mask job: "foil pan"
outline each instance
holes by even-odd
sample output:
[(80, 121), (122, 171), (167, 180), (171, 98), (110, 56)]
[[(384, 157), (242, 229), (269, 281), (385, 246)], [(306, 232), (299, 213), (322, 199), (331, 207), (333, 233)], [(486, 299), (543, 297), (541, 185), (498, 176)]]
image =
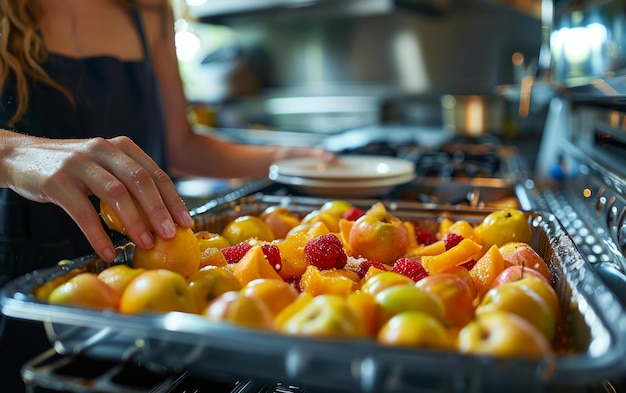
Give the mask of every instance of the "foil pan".
[[(590, 387), (609, 386), (625, 375), (626, 349), (626, 315), (623, 305), (588, 265), (557, 219), (548, 212), (531, 211), (526, 213), (533, 230), (533, 246), (549, 264), (565, 318), (559, 332), (559, 345), (569, 351), (539, 361), (505, 360), (440, 351), (382, 347), (371, 340), (340, 340), (305, 338), (252, 330), (223, 323), (211, 322), (201, 316), (182, 313), (128, 315), (48, 304), (36, 300), (33, 292), (36, 286), (77, 268), (98, 272), (110, 265), (93, 256), (86, 256), (20, 277), (6, 285), (0, 294), (2, 312), (8, 316), (43, 322), (55, 350), (61, 354), (79, 354), (103, 359), (136, 362), (156, 370), (186, 371), (197, 375), (216, 374), (294, 384), (308, 391), (393, 392), (523, 392), (588, 391)], [(193, 209), (196, 230), (219, 231), (236, 216), (260, 213), (266, 206), (281, 204), (304, 214), (319, 207), (327, 200), (321, 199), (257, 193), (253, 195), (227, 196)], [(409, 202), (384, 201), (387, 209), (397, 216), (434, 229), (443, 217), (477, 223), (492, 210), (468, 207), (446, 207)], [(133, 243), (119, 244), (115, 263), (132, 263)], [(364, 208), (370, 207), (374, 200), (353, 200), (354, 205)]]

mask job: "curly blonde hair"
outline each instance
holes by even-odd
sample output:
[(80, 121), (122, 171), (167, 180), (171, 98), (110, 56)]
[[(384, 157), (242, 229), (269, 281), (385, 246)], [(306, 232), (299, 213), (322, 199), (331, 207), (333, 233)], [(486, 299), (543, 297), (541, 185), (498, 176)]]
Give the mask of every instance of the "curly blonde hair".
[[(7, 83), (11, 78), (15, 79), (17, 99), (17, 111), (9, 121), (9, 125), (13, 125), (22, 118), (28, 106), (29, 98), (28, 80), (30, 79), (50, 85), (63, 93), (73, 105), (73, 97), (63, 86), (52, 79), (40, 65), (47, 59), (48, 53), (40, 32), (40, 21), (42, 12), (37, 0), (0, 0), (0, 91), (4, 91)], [(115, 0), (122, 6), (128, 8), (133, 7), (134, 0)]]

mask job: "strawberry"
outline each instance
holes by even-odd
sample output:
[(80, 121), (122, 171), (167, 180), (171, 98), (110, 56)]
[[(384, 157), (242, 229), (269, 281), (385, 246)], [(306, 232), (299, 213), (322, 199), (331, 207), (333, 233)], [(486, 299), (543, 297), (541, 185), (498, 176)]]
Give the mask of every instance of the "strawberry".
[(306, 244), (304, 250), (306, 259), (311, 265), (315, 266), (321, 270), (328, 270), (334, 268), (342, 269), (346, 264), (347, 260), (347, 256), (343, 248), (343, 244), (339, 238), (330, 233), (312, 239)]
[(428, 276), (428, 272), (424, 269), (423, 265), (419, 261), (408, 258), (400, 258), (392, 265), (392, 271), (403, 275), (408, 277), (417, 282), (421, 279)]

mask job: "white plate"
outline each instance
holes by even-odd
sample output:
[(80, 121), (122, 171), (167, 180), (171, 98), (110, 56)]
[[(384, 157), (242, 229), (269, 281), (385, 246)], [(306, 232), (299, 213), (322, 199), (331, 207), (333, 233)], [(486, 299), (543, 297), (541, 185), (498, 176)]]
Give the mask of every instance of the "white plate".
[(273, 173), (270, 173), (270, 179), (278, 183), (289, 185), (295, 189), (305, 194), (318, 197), (364, 198), (384, 195), (392, 190), (395, 186), (407, 183), (411, 181), (415, 178), (415, 174), (413, 173), (379, 179), (355, 180), (325, 180), (305, 178), (294, 176), (286, 176)]
[(270, 166), (270, 173), (277, 175), (316, 179), (337, 180), (370, 179), (378, 179), (411, 174), (415, 172), (415, 164), (411, 161), (397, 158), (382, 156), (358, 155), (347, 155), (338, 157), (335, 161), (329, 163), (319, 159), (303, 158), (289, 159), (277, 162)]

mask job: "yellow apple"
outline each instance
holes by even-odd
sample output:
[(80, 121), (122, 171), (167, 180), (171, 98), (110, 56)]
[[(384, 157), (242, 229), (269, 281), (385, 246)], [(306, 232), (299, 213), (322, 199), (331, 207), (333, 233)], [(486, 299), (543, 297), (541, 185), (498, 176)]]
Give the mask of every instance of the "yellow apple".
[(301, 220), (297, 213), (294, 212), (285, 207), (278, 205), (274, 205), (265, 209), (259, 216), (267, 225), (273, 233), (275, 239), (284, 239), (291, 229), (301, 224)]
[(493, 245), (501, 246), (511, 241), (520, 242), (531, 243), (532, 239), (532, 229), (525, 214), (519, 210), (511, 208), (505, 208), (493, 212), (486, 216), (476, 228), (476, 233), (483, 243), (484, 247), (483, 250), (486, 250)]
[(282, 323), (282, 331), (287, 334), (317, 337), (367, 337), (367, 329), (365, 323), (362, 319), (350, 305), (346, 298), (341, 296), (329, 294), (314, 297)]
[(516, 314), (525, 319), (535, 326), (550, 342), (554, 339), (556, 332), (557, 317), (548, 303), (540, 296), (535, 292), (526, 287), (520, 285), (504, 284), (489, 290), (476, 309), (475, 315), (478, 316), (495, 311), (504, 311)]
[(231, 246), (228, 240), (220, 234), (207, 231), (199, 231), (195, 233), (201, 252), (208, 248), (213, 247), (220, 249)]
[(376, 271), (379, 269), (371, 268), (367, 271), (369, 275), (365, 275), (365, 280), (361, 286), (361, 291), (368, 293), (371, 295), (375, 296), (380, 292), (389, 287), (397, 285), (411, 285), (415, 283), (412, 279), (399, 273), (388, 271)]
[(377, 335), (377, 342), (382, 345), (391, 346), (422, 348), (437, 349), (450, 349), (454, 346), (446, 329), (440, 320), (427, 313), (416, 311), (406, 311), (395, 315), (381, 327)]
[(233, 273), (223, 268), (209, 266), (199, 270), (188, 278), (188, 285), (194, 301), (196, 312), (200, 313), (214, 299), (224, 293), (230, 291), (240, 291), (241, 285)]
[(102, 281), (98, 279), (97, 274), (85, 272), (72, 277), (68, 280), (52, 290), (48, 297), (48, 301), (52, 304), (59, 304), (84, 307), (100, 309), (106, 309), (117, 310), (120, 303), (120, 296), (115, 290)]
[(340, 217), (336, 217), (331, 213), (327, 211), (314, 210), (309, 213), (301, 220), (301, 224), (307, 224), (311, 225), (320, 222), (324, 223), (330, 232), (339, 232), (339, 221)]
[(503, 311), (494, 311), (480, 315), (460, 330), (457, 343), (458, 350), (462, 353), (477, 355), (487, 355), (502, 358), (512, 358), (539, 359), (551, 355), (553, 351), (549, 341), (536, 327), (525, 319), (516, 314)]
[(322, 212), (327, 212), (337, 218), (342, 218), (345, 213), (352, 208), (353, 208), (353, 204), (344, 200), (334, 199), (326, 202), (318, 209)]
[(195, 309), (194, 300), (186, 280), (181, 274), (165, 269), (145, 270), (128, 284), (122, 295), (120, 303), (120, 312), (128, 314), (136, 314), (145, 312), (166, 313), (164, 312), (176, 311), (194, 313)]
[(273, 317), (279, 314), (285, 307), (294, 302), (299, 295), (299, 292), (292, 285), (281, 279), (260, 278), (249, 282), (241, 289), (241, 293), (245, 296), (258, 298), (268, 307)]
[(131, 281), (145, 270), (145, 269), (131, 267), (125, 264), (118, 264), (109, 267), (103, 270), (97, 275), (99, 279), (111, 287), (121, 296), (126, 287)]
[(409, 238), (409, 233), (402, 220), (390, 214), (385, 209), (379, 209), (374, 211), (370, 210), (364, 215), (357, 219), (352, 226), (349, 233), (348, 242), (353, 255), (388, 264), (392, 263), (407, 252), (410, 243)]
[(271, 313), (267, 306), (258, 298), (244, 296), (244, 294), (238, 291), (230, 291), (222, 294), (208, 304), (202, 314), (210, 320), (226, 322), (253, 329), (266, 330), (273, 330), (275, 329)]
[(270, 242), (274, 240), (274, 236), (271, 229), (269, 227), (263, 220), (256, 216), (248, 215), (238, 217), (227, 224), (220, 234), (225, 237), (231, 245), (235, 245), (239, 243), (253, 239)]

